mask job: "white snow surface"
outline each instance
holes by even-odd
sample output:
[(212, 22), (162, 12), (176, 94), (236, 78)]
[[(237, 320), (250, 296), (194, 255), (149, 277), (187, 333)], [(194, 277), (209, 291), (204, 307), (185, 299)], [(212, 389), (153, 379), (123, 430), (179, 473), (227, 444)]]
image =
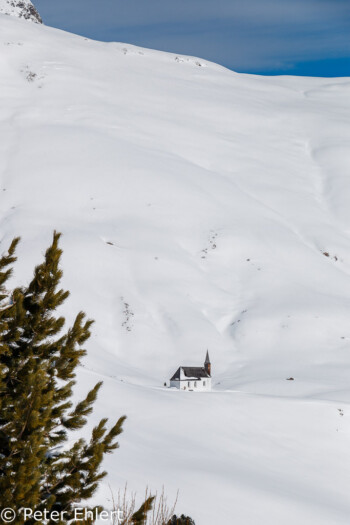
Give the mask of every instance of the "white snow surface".
[[(142, 497), (145, 486), (158, 491), (164, 486), (171, 502), (180, 489), (177, 512), (192, 515), (197, 525), (344, 525), (349, 523), (350, 507), (350, 177), (350, 79), (243, 76), (203, 60), (137, 48), (129, 44), (101, 43), (7, 16), (0, 16), (0, 162), (1, 248), (3, 252), (14, 235), (23, 236), (13, 283), (27, 282), (50, 241), (54, 229), (62, 232), (64, 284), (72, 293), (63, 310), (69, 323), (81, 308), (96, 321), (76, 391), (78, 399), (101, 378), (105, 382), (89, 426), (107, 415), (112, 423), (125, 412), (128, 416), (118, 450), (104, 461), (109, 474), (94, 501), (109, 506), (109, 483), (115, 492), (126, 483)], [(162, 387), (180, 365), (202, 366), (208, 348), (212, 363), (214, 392), (197, 394), (175, 391)]]

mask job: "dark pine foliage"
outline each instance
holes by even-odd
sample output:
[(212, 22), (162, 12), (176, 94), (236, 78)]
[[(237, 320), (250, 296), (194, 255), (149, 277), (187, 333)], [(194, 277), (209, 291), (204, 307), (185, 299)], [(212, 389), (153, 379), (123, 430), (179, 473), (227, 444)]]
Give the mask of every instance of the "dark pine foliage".
[[(17, 513), (22, 506), (35, 510), (66, 511), (64, 520), (56, 523), (64, 525), (73, 518), (74, 506), (90, 498), (96, 490), (100, 480), (107, 474), (100, 469), (104, 456), (119, 447), (116, 438), (121, 433), (125, 416), (121, 417), (112, 427), (107, 428), (107, 419), (103, 419), (93, 430), (89, 442), (81, 438), (67, 448), (67, 432), (83, 429), (101, 387), (101, 383), (96, 384), (83, 400), (74, 406), (71, 400), (76, 376), (76, 369), (86, 352), (82, 347), (90, 335), (92, 321), (87, 319), (83, 312), (78, 313), (72, 326), (65, 331), (65, 319), (55, 313), (70, 294), (59, 287), (62, 272), (59, 265), (62, 252), (58, 245), (60, 234), (54, 232), (52, 244), (46, 252), (44, 260), (35, 270), (33, 278), (28, 286), (17, 288), (10, 295), (6, 284), (12, 272), (18, 238), (13, 241), (6, 255), (0, 257), (0, 508), (11, 506)], [(141, 523), (152, 502), (150, 501), (135, 514), (135, 523)], [(18, 513), (15, 525), (24, 525), (22, 517)], [(26, 519), (26, 525), (31, 525), (35, 521)]]
[(195, 525), (195, 522), (189, 517), (183, 515), (183, 514), (179, 517), (175, 516), (177, 515), (172, 516), (172, 517), (167, 524), (168, 525)]
[(152, 509), (153, 504), (155, 497), (151, 496), (147, 498), (138, 511), (133, 514), (131, 518), (131, 524), (134, 525), (145, 525), (147, 522), (147, 515)]

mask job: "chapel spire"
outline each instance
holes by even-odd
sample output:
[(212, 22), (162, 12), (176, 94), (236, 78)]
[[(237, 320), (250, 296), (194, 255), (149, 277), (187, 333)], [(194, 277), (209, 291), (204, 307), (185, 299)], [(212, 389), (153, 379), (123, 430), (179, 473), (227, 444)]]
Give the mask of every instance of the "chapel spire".
[(206, 357), (204, 365), (204, 367), (209, 376), (211, 376), (211, 364), (209, 356), (209, 353), (207, 349)]

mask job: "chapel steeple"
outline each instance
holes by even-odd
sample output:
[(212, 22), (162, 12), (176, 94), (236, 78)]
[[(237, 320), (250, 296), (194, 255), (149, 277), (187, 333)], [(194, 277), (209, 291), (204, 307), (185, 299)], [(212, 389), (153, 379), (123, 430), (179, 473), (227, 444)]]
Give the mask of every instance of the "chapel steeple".
[(209, 356), (209, 353), (207, 349), (206, 357), (204, 365), (204, 367), (209, 376), (211, 376), (211, 364)]

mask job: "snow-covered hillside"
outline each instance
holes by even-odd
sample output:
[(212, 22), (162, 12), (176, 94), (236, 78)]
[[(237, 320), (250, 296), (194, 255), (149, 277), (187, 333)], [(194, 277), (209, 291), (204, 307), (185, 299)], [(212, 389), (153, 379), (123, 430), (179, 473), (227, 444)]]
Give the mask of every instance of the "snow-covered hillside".
[[(198, 525), (271, 525), (347, 525), (349, 518), (350, 446), (350, 79), (273, 78), (239, 75), (203, 60), (141, 49), (128, 44), (100, 43), (0, 14), (0, 218), (2, 251), (14, 235), (22, 235), (15, 280), (27, 280), (51, 239), (53, 228), (62, 232), (64, 284), (72, 293), (65, 310), (68, 320), (82, 307), (96, 322), (81, 377), (78, 396), (102, 377), (105, 384), (93, 417), (129, 415), (118, 451), (106, 461), (110, 485), (116, 489), (125, 485), (141, 492), (147, 483), (153, 490), (164, 486), (171, 499), (180, 488), (178, 510), (192, 516)], [(162, 386), (180, 365), (201, 365), (209, 348), (212, 363), (214, 392), (199, 394), (173, 392)], [(105, 504), (109, 490), (106, 482), (97, 500)]]

